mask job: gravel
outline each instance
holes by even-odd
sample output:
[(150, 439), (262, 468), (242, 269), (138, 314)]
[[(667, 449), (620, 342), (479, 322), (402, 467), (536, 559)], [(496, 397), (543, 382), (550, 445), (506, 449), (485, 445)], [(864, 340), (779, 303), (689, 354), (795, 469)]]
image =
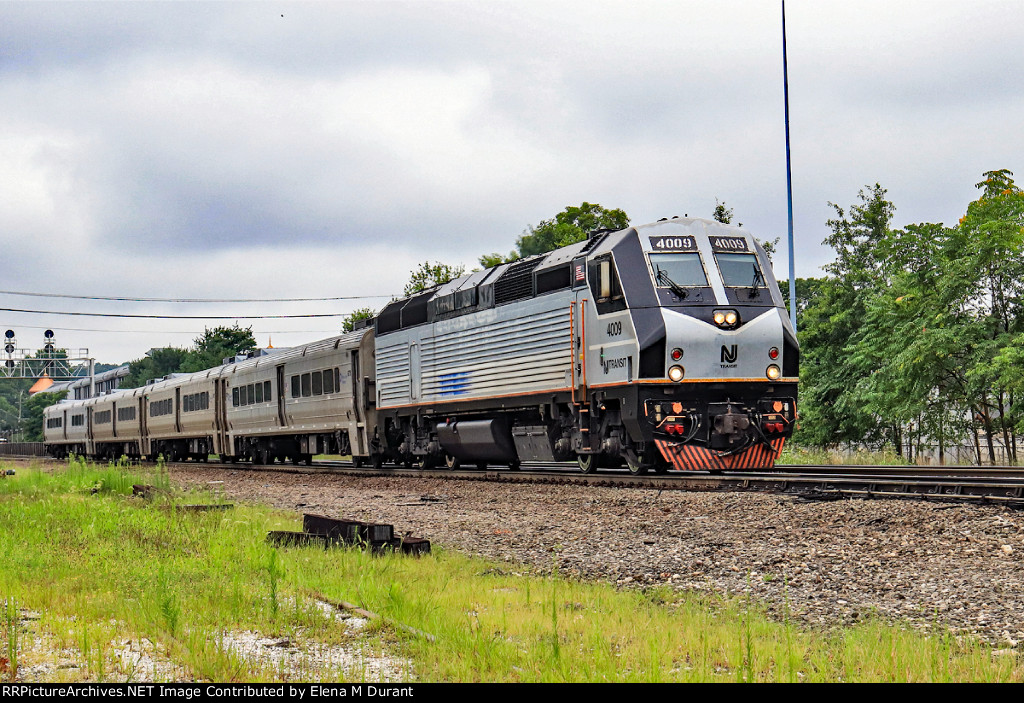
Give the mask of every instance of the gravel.
[(1014, 647), (1024, 638), (1020, 614), (1024, 611), (1024, 514), (1003, 507), (892, 500), (805, 501), (791, 496), (750, 493), (708, 493), (400, 477), (355, 477), (336, 474), (300, 474), (175, 465), (171, 477), (183, 486), (202, 487), (219, 480), (217, 488), (233, 499), (264, 503), (280, 508), (394, 524), (397, 533), (410, 532), (448, 548), (546, 572), (556, 563), (560, 572), (632, 587), (662, 584), (732, 595), (749, 592), (773, 613), (790, 615), (816, 626), (846, 625), (873, 614), (928, 629), (937, 623), (956, 632), (973, 633), (996, 645)]

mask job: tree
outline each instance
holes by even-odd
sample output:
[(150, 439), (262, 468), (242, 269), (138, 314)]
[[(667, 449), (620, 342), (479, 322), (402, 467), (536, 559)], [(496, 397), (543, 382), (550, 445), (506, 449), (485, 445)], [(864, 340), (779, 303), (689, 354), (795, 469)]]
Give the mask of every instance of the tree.
[(344, 318), (342, 325), (343, 332), (350, 332), (354, 330), (357, 322), (375, 317), (376, 311), (367, 307), (357, 309)]
[(895, 208), (885, 197), (886, 190), (876, 183), (868, 192), (858, 191), (860, 203), (849, 208), (849, 217), (842, 207), (829, 202), (837, 216), (827, 222), (833, 233), (824, 241), (837, 252), (837, 260), (825, 267), (830, 275), (820, 284), (815, 302), (804, 311), (800, 325), (802, 398), (801, 440), (818, 445), (831, 445), (846, 441), (877, 441), (888, 436), (885, 422), (864, 408), (862, 390), (856, 387), (865, 371), (861, 362), (846, 351), (847, 345), (856, 340), (866, 314), (865, 292), (870, 292), (879, 281), (877, 274), (878, 265), (873, 257), (874, 245), (886, 237)]
[(68, 392), (64, 390), (56, 393), (37, 393), (24, 401), (22, 408), (21, 428), (23, 432), (23, 441), (30, 442), (40, 442), (44, 441), (43, 432), (43, 416), (45, 408), (55, 404), (66, 397)]
[(629, 218), (622, 209), (607, 209), (598, 204), (583, 202), (579, 207), (570, 206), (550, 220), (544, 220), (535, 227), (529, 227), (527, 232), (517, 239), (516, 245), (521, 258), (543, 253), (587, 239), (591, 233), (604, 229), (615, 231), (623, 229), (629, 225)]
[(129, 373), (120, 380), (119, 388), (135, 388), (143, 386), (150, 380), (162, 378), (171, 373), (179, 372), (188, 355), (187, 350), (171, 347), (151, 349), (144, 357), (129, 362)]
[(730, 224), (733, 217), (733, 208), (727, 208), (724, 201), (719, 201), (717, 197), (715, 199), (716, 205), (713, 214), (713, 219), (724, 224)]
[(404, 295), (408, 296), (448, 282), (463, 275), (465, 267), (461, 265), (457, 266), (452, 266), (438, 262), (431, 264), (428, 260), (419, 264), (418, 268), (411, 272), (409, 281), (404, 288)]
[(497, 252), (480, 256), (478, 260), (482, 268), (486, 269), (506, 263), (511, 263), (520, 259), (520, 255), (514, 250), (507, 255), (503, 255)]
[(256, 350), (257, 346), (251, 326), (243, 329), (236, 324), (231, 327), (221, 326), (212, 329), (206, 328), (202, 336), (195, 338), (193, 346), (181, 367), (181, 372), (195, 372), (221, 365), (226, 358), (249, 353)]
[[(816, 303), (826, 279), (809, 277), (809, 278), (796, 278), (796, 291), (797, 315), (798, 319), (808, 307)], [(783, 299), (788, 311), (790, 301), (788, 280), (780, 280), (778, 282)]]

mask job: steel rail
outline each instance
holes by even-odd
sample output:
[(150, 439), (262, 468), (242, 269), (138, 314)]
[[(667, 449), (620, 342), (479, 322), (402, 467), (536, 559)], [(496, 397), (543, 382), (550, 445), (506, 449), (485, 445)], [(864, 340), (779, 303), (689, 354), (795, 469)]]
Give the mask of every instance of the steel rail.
[(776, 471), (684, 472), (638, 476), (621, 469), (585, 474), (578, 471), (573, 464), (539, 463), (524, 464), (520, 470), (498, 469), (459, 470), (406, 468), (402, 466), (390, 466), (386, 468), (356, 467), (350, 462), (325, 460), (312, 465), (276, 464), (265, 465), (180, 462), (167, 464), (176, 467), (259, 471), (298, 474), (331, 474), (356, 477), (431, 478), (509, 483), (523, 483), (716, 492), (764, 492), (788, 495), (809, 500), (832, 500), (844, 498), (878, 498), (926, 500), (955, 503), (989, 503), (1024, 509), (1024, 470), (1013, 467), (954, 467), (875, 466), (781, 466)]

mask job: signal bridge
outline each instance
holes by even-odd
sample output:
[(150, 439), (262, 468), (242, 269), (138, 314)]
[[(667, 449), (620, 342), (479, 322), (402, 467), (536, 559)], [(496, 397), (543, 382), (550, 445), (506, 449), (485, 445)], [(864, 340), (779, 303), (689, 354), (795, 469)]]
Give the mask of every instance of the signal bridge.
[(88, 348), (66, 349), (57, 347), (52, 330), (45, 330), (43, 348), (36, 350), (19, 347), (14, 331), (9, 329), (4, 333), (3, 352), (0, 356), (0, 379), (38, 379), (42, 377), (48, 377), (55, 381), (71, 380), (94, 376), (95, 359), (90, 357)]

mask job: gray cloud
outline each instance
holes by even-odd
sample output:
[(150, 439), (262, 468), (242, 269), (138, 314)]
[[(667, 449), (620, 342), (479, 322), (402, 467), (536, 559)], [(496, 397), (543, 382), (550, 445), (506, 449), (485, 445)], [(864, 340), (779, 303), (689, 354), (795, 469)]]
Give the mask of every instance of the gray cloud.
[[(426, 258), (471, 263), (483, 252), (508, 251), (524, 228), (584, 199), (624, 208), (637, 223), (675, 214), (710, 215), (716, 197), (726, 200), (746, 227), (766, 238), (785, 237), (786, 219), (779, 10), (777, 2), (613, 3), (5, 3), (0, 11), (0, 241), (24, 289), (39, 288), (34, 265), (58, 272), (66, 291), (257, 295), (266, 284), (315, 296), (372, 287), (399, 290), (411, 267)], [(955, 221), (976, 194), (972, 186), (986, 169), (1015, 168), (1024, 148), (1024, 101), (1013, 79), (1024, 67), (1019, 45), (1024, 9), (1017, 3), (826, 3), (788, 2), (795, 210), (799, 274), (812, 276), (831, 255), (821, 247), (830, 200), (848, 205), (862, 186), (880, 181), (897, 205), (897, 222)], [(96, 275), (106, 266), (118, 266), (118, 277)], [(156, 270), (163, 272), (159, 291), (149, 290)], [(243, 267), (247, 276), (217, 275)]]

